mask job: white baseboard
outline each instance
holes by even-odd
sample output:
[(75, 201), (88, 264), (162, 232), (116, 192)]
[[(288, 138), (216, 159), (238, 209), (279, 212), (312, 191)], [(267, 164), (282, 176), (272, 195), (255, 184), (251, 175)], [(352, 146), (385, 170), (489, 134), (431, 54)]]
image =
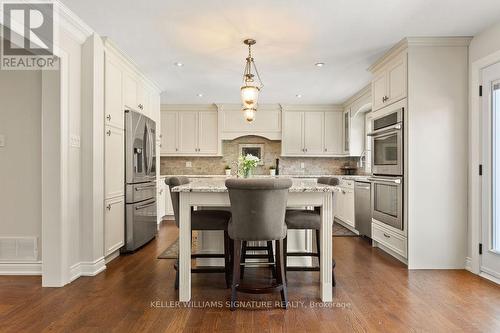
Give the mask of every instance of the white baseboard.
[(105, 257), (105, 264), (107, 264), (114, 260), (115, 259), (120, 256), (120, 250), (117, 250), (113, 252)]
[(81, 276), (94, 276), (98, 274), (106, 269), (105, 261), (103, 257), (91, 262), (81, 262), (74, 265), (70, 267), (70, 281), (73, 281)]
[(385, 252), (392, 256), (406, 265), (408, 265), (408, 260), (399, 254), (389, 248), (378, 242), (374, 240), (372, 240), (372, 247), (375, 247), (379, 248)]
[(472, 272), (472, 258), (470, 257), (466, 257), (465, 259), (465, 263), (464, 268), (469, 271)]
[(0, 264), (0, 275), (42, 275), (42, 261), (16, 262), (2, 261)]

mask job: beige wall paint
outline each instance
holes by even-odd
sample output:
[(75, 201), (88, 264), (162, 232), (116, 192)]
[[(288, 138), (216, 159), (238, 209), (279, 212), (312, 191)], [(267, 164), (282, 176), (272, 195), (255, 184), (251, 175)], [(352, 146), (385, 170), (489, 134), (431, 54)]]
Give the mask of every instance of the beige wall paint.
[(5, 135), (6, 145), (0, 149), (0, 236), (35, 236), (39, 238), (39, 259), (41, 255), (41, 162), (41, 71), (0, 71), (0, 135)]
[[(269, 174), (269, 167), (275, 164), (276, 158), (280, 158), (280, 174), (296, 175), (341, 174), (340, 168), (345, 165), (356, 166), (357, 158), (346, 157), (338, 158), (304, 158), (280, 157), (281, 151), (281, 141), (275, 141), (256, 136), (245, 136), (229, 141), (223, 141), (222, 148), (223, 157), (161, 157), (161, 174), (166, 175), (215, 175), (224, 174), (224, 169), (226, 165), (232, 166), (234, 161), (237, 161), (239, 154), (239, 144), (264, 144), (264, 165), (256, 168), (253, 174), (258, 175)], [(186, 168), (186, 162), (192, 162), (192, 168)], [(304, 163), (304, 169), (301, 168), (301, 163)]]

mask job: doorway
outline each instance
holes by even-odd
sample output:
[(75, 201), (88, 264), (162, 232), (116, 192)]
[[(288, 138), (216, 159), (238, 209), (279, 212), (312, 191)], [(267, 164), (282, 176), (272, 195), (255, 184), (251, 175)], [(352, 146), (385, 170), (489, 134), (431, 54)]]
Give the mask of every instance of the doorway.
[(480, 258), (479, 265), (480, 273), (484, 273), (500, 280), (500, 62), (481, 69), (482, 101), (482, 159), (483, 163), (482, 170), (483, 175), (482, 180), (482, 211), (479, 252)]

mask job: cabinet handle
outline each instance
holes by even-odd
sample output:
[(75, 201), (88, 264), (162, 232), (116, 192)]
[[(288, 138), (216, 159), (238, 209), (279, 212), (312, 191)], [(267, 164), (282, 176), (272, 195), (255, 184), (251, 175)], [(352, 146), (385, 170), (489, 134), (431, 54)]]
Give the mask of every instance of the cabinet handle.
[(160, 133), (159, 138), (162, 138), (162, 134), (161, 135)]
[(111, 210), (111, 204), (108, 204), (106, 208), (109, 210)]
[(385, 233), (383, 233), (384, 237), (389, 238), (390, 238), (390, 235), (388, 235)]
[(143, 109), (143, 105), (142, 104), (138, 104), (139, 109), (143, 110), (141, 109)]
[(109, 130), (105, 133), (109, 136), (111, 136), (111, 130)]
[(324, 152), (327, 152), (327, 148), (324, 148)]
[(108, 114), (106, 117), (107, 120), (110, 121), (111, 121), (111, 115)]
[(305, 151), (306, 152), (309, 150), (306, 148)]
[(160, 144), (159, 146), (161, 149), (162, 145), (162, 144)]

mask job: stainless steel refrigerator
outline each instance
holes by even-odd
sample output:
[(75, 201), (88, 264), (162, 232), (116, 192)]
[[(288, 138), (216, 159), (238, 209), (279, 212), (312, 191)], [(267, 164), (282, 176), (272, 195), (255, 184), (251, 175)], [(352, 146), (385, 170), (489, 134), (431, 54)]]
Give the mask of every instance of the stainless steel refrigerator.
[(125, 244), (121, 251), (126, 252), (134, 251), (154, 238), (157, 232), (156, 163), (156, 146), (155, 142), (156, 134), (156, 125), (154, 121), (147, 117), (135, 111), (125, 110), (125, 167), (126, 205)]

